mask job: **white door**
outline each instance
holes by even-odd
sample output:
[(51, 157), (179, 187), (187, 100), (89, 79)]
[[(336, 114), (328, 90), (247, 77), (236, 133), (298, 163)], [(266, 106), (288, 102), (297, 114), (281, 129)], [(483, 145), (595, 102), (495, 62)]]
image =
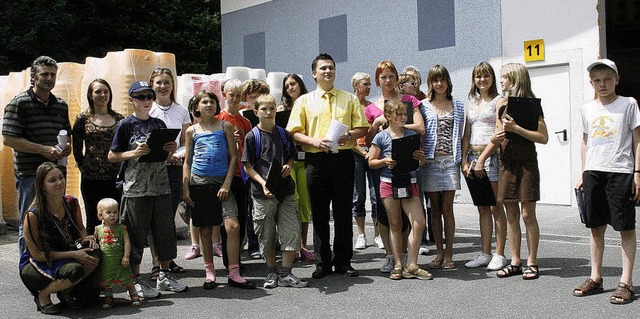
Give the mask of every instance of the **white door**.
[(571, 205), (572, 189), (570, 171), (570, 129), (571, 125), (570, 114), (571, 105), (570, 100), (569, 65), (552, 66), (529, 69), (534, 94), (540, 98), (549, 135), (549, 139), (546, 145), (536, 144), (541, 178), (540, 186), (541, 194), (540, 203), (566, 205)]

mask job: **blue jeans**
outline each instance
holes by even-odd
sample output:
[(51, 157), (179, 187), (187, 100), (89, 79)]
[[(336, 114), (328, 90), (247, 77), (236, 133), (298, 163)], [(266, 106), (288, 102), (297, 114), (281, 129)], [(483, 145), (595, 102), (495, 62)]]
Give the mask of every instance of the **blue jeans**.
[[(365, 206), (367, 187), (367, 180), (369, 185), (369, 194), (372, 210), (372, 216), (376, 216), (377, 208), (377, 199), (375, 189), (375, 185), (371, 168), (370, 170), (366, 159), (362, 156), (354, 152), (353, 155), (355, 161), (354, 188), (352, 211), (352, 215), (355, 217), (364, 217), (366, 214), (366, 210)], [(364, 179), (366, 174), (366, 180)]]
[(19, 252), (23, 251), (25, 247), (24, 239), (23, 224), (23, 219), (27, 210), (28, 210), (35, 197), (35, 176), (19, 177), (16, 176), (16, 187), (18, 192), (19, 226), (18, 224), (19, 231), (18, 238)]

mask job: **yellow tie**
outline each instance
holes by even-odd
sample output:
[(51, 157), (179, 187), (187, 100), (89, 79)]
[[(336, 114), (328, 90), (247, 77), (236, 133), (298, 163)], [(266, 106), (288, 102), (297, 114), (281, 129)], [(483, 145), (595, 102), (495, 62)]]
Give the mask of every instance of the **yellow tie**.
[(327, 91), (323, 96), (323, 112), (321, 117), (320, 126), (320, 138), (324, 138), (329, 127), (332, 117), (332, 110), (331, 99), (333, 94)]

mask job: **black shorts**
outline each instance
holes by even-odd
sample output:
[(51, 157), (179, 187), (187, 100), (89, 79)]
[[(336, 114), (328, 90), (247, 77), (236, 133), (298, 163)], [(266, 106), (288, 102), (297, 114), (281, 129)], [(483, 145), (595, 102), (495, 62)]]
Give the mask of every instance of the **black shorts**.
[(633, 174), (616, 173), (597, 171), (585, 171), (583, 174), (583, 188), (585, 196), (586, 218), (586, 227), (591, 228), (595, 228), (609, 224), (617, 231), (635, 230), (635, 207), (632, 192)]
[(218, 226), (222, 224), (222, 206), (217, 196), (219, 190), (221, 185), (217, 184), (207, 184), (203, 185), (189, 185), (190, 197), (196, 206), (190, 208), (191, 214), (191, 219), (194, 227)]

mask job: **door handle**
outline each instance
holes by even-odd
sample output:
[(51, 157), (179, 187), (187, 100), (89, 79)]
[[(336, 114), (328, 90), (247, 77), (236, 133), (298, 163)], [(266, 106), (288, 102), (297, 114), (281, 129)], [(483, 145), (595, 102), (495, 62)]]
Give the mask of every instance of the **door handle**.
[(563, 140), (561, 141), (566, 142), (567, 140), (567, 131), (568, 130), (564, 129), (563, 130), (555, 132), (555, 134), (562, 134), (562, 136)]

